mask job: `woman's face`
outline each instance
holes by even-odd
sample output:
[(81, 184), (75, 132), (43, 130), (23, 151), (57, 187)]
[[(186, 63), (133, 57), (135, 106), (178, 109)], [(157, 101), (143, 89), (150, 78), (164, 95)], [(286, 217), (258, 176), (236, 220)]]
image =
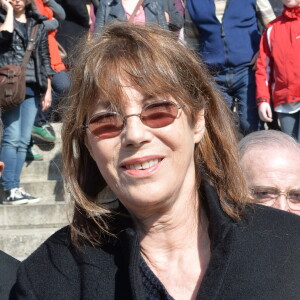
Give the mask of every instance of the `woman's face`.
[(11, 3), (13, 7), (15, 13), (18, 12), (20, 13), (21, 12), (25, 11), (25, 7), (27, 2), (25, 1), (27, 0), (11, 0)]
[[(119, 135), (109, 138), (97, 138), (87, 129), (86, 144), (102, 175), (107, 183), (122, 203), (130, 210), (134, 212), (146, 208), (157, 208), (173, 202), (179, 197), (188, 197), (190, 193), (194, 191), (195, 185), (194, 148), (203, 136), (205, 126), (203, 112), (199, 113), (195, 125), (191, 125), (183, 108), (179, 110), (178, 116), (172, 124), (159, 128), (151, 128), (143, 124), (138, 116), (129, 117), (125, 126)], [(123, 100), (124, 108), (122, 115), (139, 114), (145, 105), (162, 98), (158, 97), (148, 99), (139, 91), (132, 87), (124, 87), (123, 91), (126, 96)], [(102, 103), (90, 110), (89, 117), (107, 110)], [(177, 101), (168, 96), (168, 100)]]

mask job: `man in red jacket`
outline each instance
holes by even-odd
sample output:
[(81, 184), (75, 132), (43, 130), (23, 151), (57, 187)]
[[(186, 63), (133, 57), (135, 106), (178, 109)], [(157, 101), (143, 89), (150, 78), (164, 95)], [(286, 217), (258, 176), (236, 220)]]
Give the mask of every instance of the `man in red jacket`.
[(300, 50), (300, 0), (282, 0), (284, 7), (283, 14), (270, 23), (263, 35), (260, 44), (259, 56), (257, 61), (256, 82), (257, 87), (256, 96), (260, 119), (266, 122), (272, 122), (272, 117), (271, 103), (273, 104), (275, 113), (277, 112), (282, 131), (296, 138), (300, 143), (300, 58), (299, 54)]

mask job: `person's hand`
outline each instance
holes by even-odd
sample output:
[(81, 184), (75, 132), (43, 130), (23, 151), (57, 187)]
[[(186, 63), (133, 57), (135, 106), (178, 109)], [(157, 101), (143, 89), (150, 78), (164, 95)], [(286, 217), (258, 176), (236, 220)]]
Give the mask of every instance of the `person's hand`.
[(42, 98), (41, 101), (42, 111), (44, 111), (50, 108), (51, 107), (52, 99), (52, 94), (51, 81), (50, 76), (47, 80), (47, 89), (45, 94)]
[(44, 96), (41, 101), (42, 111), (44, 111), (50, 108), (51, 107), (52, 99), (51, 89), (47, 89), (47, 90)]
[(272, 110), (270, 104), (266, 102), (264, 102), (259, 105), (258, 110), (259, 116), (261, 120), (267, 122), (271, 122), (273, 121), (272, 116)]
[(50, 108), (51, 106), (52, 100), (51, 93), (50, 96), (46, 93), (42, 99), (41, 101), (42, 111), (44, 111)]
[(168, 13), (166, 11), (165, 13), (165, 17), (168, 24), (170, 20), (170, 17)]
[(1, 4), (3, 9), (8, 12), (10, 10), (14, 11), (13, 10), (13, 8), (10, 0), (1, 0)]

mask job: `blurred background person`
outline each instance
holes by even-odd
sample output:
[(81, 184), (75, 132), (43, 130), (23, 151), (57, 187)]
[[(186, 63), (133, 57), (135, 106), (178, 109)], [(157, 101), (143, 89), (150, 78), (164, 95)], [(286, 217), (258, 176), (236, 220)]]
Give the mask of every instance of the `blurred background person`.
[(276, 17), (268, 0), (249, 0), (245, 1), (237, 0), (187, 0), (187, 8), (192, 19), (199, 32), (198, 38), (199, 54), (209, 68), (220, 89), (223, 93), (228, 106), (233, 110), (236, 106), (240, 133), (244, 135), (262, 128), (255, 101), (255, 74), (253, 68), (258, 50), (261, 33), (258, 27), (258, 18), (261, 18), (261, 23), (265, 26)]
[(141, 24), (149, 22), (151, 23), (155, 23), (161, 26), (162, 28), (177, 31), (183, 26), (183, 18), (178, 11), (175, 5), (174, 0), (145, 0), (141, 3), (137, 0), (132, 1), (130, 0), (118, 0), (114, 1), (104, 0), (100, 2), (99, 7), (97, 11), (96, 20), (96, 25), (95, 32), (98, 33), (102, 31), (105, 25), (115, 21), (125, 21), (129, 20), (136, 6), (139, 4), (136, 14), (131, 22)]
[(167, 14), (169, 30), (177, 32), (179, 32), (180, 29), (182, 29), (184, 22), (184, 20), (182, 12), (183, 6), (182, 8), (182, 3), (174, 2), (178, 0), (163, 0), (164, 10)]
[(258, 108), (259, 115), (261, 120), (267, 122), (272, 122), (273, 118), (272, 105), (278, 117), (281, 130), (300, 141), (300, 46), (300, 0), (281, 0), (284, 5), (284, 10), (281, 16), (269, 24), (261, 39), (257, 63), (256, 78), (257, 91), (256, 89), (256, 101)]
[(86, 4), (87, 4), (86, 0), (56, 0), (57, 3), (61, 5), (64, 10), (66, 14), (66, 18), (60, 23), (60, 26), (56, 35), (57, 40), (62, 46), (65, 50), (67, 54), (66, 58), (63, 60), (67, 68), (75, 63), (76, 65), (76, 54), (73, 50), (80, 41), (88, 37), (90, 28), (90, 16)]
[(276, 16), (277, 17), (282, 14), (283, 9), (282, 0), (269, 0), (274, 12)]
[(300, 215), (300, 145), (291, 137), (283, 132), (272, 130), (263, 130), (265, 131), (255, 132), (248, 135), (239, 142), (239, 146), (241, 165), (248, 183), (250, 195), (253, 202), (262, 204)]
[(33, 203), (39, 201), (39, 199), (25, 192), (23, 188), (20, 188), (20, 176), (25, 160), (27, 149), (30, 141), (31, 133), (39, 102), (41, 102), (43, 111), (51, 106), (51, 84), (50, 77), (53, 73), (50, 65), (47, 34), (41, 16), (34, 11), (34, 1), (20, 0), (1, 0), (2, 8), (0, 14), (0, 66), (11, 64), (21, 65), (26, 49), (28, 43), (28, 39), (34, 25), (38, 23), (38, 31), (35, 43), (35, 47), (27, 65), (26, 74), (26, 96), (24, 101), (18, 106), (2, 114), (2, 118), (4, 126), (4, 132), (1, 149), (1, 160), (5, 163), (5, 167), (2, 177), (2, 186), (7, 198), (2, 203), (4, 204), (18, 204)]
[[(54, 71), (54, 73), (51, 79), (52, 93), (52, 105), (46, 111), (42, 111), (40, 104), (35, 120), (32, 132), (32, 135), (43, 141), (52, 143), (56, 141), (55, 133), (50, 123), (50, 120), (60, 121), (60, 118), (56, 110), (58, 106), (60, 99), (65, 95), (69, 88), (70, 84), (69, 76), (61, 57), (56, 37), (57, 29), (61, 21), (65, 19), (65, 13), (62, 7), (53, 0), (35, 0), (38, 12), (40, 14), (46, 17), (47, 19), (43, 21), (48, 35), (48, 40), (51, 66)], [(32, 141), (28, 149), (26, 159), (29, 160), (42, 160), (42, 155), (36, 152), (36, 151), (32, 146)]]

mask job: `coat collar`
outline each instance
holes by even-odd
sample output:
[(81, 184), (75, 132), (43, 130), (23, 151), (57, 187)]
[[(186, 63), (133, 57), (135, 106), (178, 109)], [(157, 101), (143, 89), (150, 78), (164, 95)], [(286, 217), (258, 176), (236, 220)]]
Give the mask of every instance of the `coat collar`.
[(299, 19), (300, 17), (300, 6), (292, 7), (291, 8), (284, 6), (284, 10), (282, 14), (289, 19)]
[[(118, 299), (117, 293), (121, 290), (126, 299), (131, 299), (141, 300), (145, 299), (142, 281), (139, 270), (140, 258), (139, 237), (138, 233), (134, 230), (131, 222), (126, 217), (119, 220), (123, 229), (119, 231), (117, 240), (99, 248), (95, 248), (90, 246), (86, 246), (80, 251), (74, 251), (74, 255), (80, 266), (82, 277), (81, 281), (82, 283), (81, 289), (88, 293), (92, 290), (106, 290), (108, 299)], [(234, 236), (234, 221), (227, 216), (221, 208), (219, 198), (215, 190), (211, 185), (204, 183), (201, 187), (201, 196), (205, 205), (209, 221), (209, 233), (211, 240), (211, 259), (207, 270), (202, 281), (198, 295), (207, 297), (208, 294), (210, 299), (214, 299), (217, 295), (224, 278), (230, 258), (232, 243)], [(96, 277), (98, 278), (94, 281), (90, 279)], [(125, 209), (121, 206), (121, 210)]]

